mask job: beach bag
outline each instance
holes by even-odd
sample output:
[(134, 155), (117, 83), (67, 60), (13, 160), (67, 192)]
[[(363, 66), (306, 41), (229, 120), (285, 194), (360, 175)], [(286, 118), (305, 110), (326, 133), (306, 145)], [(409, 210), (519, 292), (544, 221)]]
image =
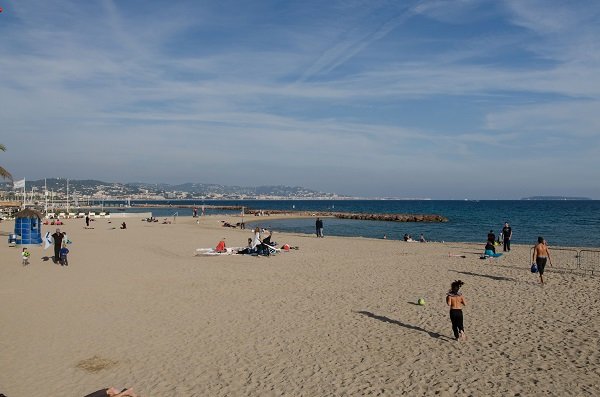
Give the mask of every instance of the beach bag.
[(537, 265), (536, 263), (532, 263), (531, 268), (531, 272), (533, 273), (537, 273), (538, 271)]

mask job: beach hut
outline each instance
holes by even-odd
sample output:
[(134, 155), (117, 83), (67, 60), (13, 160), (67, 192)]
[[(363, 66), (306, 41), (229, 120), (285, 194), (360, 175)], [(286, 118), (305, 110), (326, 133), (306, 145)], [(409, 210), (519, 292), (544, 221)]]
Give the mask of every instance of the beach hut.
[(42, 244), (41, 227), (41, 222), (42, 214), (37, 211), (30, 209), (25, 209), (15, 214), (15, 226), (14, 233), (16, 236), (16, 244), (20, 244), (24, 245), (29, 244)]

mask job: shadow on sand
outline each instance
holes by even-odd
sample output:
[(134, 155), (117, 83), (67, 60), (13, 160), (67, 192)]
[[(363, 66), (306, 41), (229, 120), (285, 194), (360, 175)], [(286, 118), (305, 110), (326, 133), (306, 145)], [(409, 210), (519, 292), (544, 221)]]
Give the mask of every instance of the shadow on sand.
[(385, 316), (380, 316), (368, 311), (357, 311), (356, 313), (387, 323), (393, 324), (412, 330), (423, 332), (429, 335), (430, 337), (447, 341), (452, 341), (454, 340), (435, 332), (428, 331), (420, 327), (409, 324), (404, 323), (398, 320), (391, 319)]
[(470, 272), (460, 271), (449, 269), (449, 271), (450, 271), (466, 275), (481, 277), (487, 278), (498, 281), (511, 281), (515, 282), (516, 280), (512, 278), (507, 277), (499, 276), (488, 275)]

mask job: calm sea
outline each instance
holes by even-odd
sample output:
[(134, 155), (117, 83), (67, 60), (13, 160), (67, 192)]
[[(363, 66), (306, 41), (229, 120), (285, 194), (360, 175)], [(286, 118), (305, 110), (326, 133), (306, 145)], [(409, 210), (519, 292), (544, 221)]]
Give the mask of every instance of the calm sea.
[[(521, 244), (534, 244), (538, 236), (544, 236), (550, 245), (600, 247), (600, 200), (580, 201), (527, 201), (523, 200), (501, 201), (385, 200), (272, 200), (217, 201), (207, 200), (205, 201), (170, 201), (171, 204), (241, 205), (253, 209), (265, 209), (315, 211), (329, 211), (371, 213), (392, 213), (437, 214), (447, 217), (450, 221), (446, 223), (402, 223), (332, 219), (328, 218), (324, 220), (325, 235), (346, 236), (360, 236), (374, 238), (402, 239), (405, 232), (416, 238), (422, 233), (429, 240), (440, 241), (484, 242), (490, 229), (499, 234), (504, 222), (509, 222), (513, 230), (513, 242)], [(258, 226), (284, 232), (314, 233), (314, 219), (302, 219), (272, 220), (267, 217), (246, 216), (246, 222), (255, 222)], [(153, 216), (162, 217), (172, 216), (176, 212), (181, 216), (192, 216), (192, 209), (164, 208), (152, 208)], [(207, 214), (227, 214), (233, 211), (217, 210), (207, 210)], [(164, 201), (155, 203), (164, 204)]]

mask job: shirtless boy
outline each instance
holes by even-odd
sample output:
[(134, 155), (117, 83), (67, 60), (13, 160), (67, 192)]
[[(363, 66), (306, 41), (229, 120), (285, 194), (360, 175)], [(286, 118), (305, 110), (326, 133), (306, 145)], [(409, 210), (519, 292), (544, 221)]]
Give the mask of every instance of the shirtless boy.
[(449, 307), (450, 305), (450, 319), (451, 319), (454, 336), (457, 341), (461, 339), (466, 339), (464, 331), (462, 307), (467, 304), (460, 290), (460, 289), (464, 283), (460, 280), (456, 280), (451, 284), (451, 288), (446, 297), (446, 302)]
[(545, 269), (546, 263), (549, 262), (552, 266), (549, 249), (543, 237), (538, 237), (538, 242), (534, 248), (533, 254), (532, 261), (536, 263), (538, 270), (541, 284), (544, 284), (543, 278), (543, 274)]

